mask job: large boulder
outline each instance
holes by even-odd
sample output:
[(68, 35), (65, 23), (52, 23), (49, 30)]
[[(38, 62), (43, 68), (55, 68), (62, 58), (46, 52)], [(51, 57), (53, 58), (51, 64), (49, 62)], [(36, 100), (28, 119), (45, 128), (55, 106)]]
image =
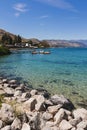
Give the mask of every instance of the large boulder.
[(61, 104), (63, 108), (67, 109), (68, 110), (73, 110), (74, 108), (74, 106), (70, 100), (66, 98), (62, 95), (58, 96), (60, 95), (56, 95), (52, 96), (50, 100), (52, 101), (54, 105), (56, 105)]
[(8, 124), (12, 123), (15, 117), (14, 115), (14, 111), (12, 107), (10, 105), (3, 103), (1, 109), (0, 113), (0, 117), (2, 121), (7, 123)]
[(30, 98), (30, 99), (25, 102), (24, 101), (24, 106), (25, 110), (30, 110), (31, 111), (35, 109), (35, 105), (37, 102), (35, 98)]
[(37, 99), (37, 104), (35, 106), (35, 110), (40, 111), (45, 111), (46, 109), (45, 100), (44, 96), (40, 95), (37, 95), (36, 101)]
[(85, 121), (80, 122), (77, 126), (77, 128), (84, 128), (82, 129), (87, 130), (87, 120)]
[(55, 124), (59, 124), (62, 120), (67, 118), (67, 116), (64, 110), (64, 109), (61, 108), (55, 115), (54, 118)]
[(74, 109), (73, 114), (74, 118), (82, 118), (83, 120), (87, 120), (87, 110), (83, 108), (79, 108), (75, 110)]

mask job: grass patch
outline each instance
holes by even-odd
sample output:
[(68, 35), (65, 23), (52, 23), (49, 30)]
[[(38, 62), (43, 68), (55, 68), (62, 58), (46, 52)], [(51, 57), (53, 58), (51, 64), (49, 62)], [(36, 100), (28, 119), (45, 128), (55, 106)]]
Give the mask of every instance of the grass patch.
[(4, 96), (0, 95), (0, 109), (2, 106), (3, 101), (4, 103)]

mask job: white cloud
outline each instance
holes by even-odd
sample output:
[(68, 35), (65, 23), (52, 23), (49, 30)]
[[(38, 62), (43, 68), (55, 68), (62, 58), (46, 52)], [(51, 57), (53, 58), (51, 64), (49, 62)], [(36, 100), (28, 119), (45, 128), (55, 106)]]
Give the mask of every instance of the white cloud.
[(50, 17), (47, 15), (42, 15), (44, 16), (40, 16), (40, 19), (44, 19)]
[(38, 1), (44, 3), (45, 3), (52, 6), (63, 9), (72, 10), (70, 11), (75, 11), (76, 13), (76, 10), (73, 5), (69, 2), (67, 1), (69, 0), (36, 0), (34, 1)]
[(24, 3), (18, 3), (13, 6), (13, 7), (16, 11), (21, 12), (25, 12), (29, 10), (26, 8), (28, 6)]
[(14, 14), (17, 18), (18, 17), (20, 16), (20, 12), (19, 14), (18, 12)]

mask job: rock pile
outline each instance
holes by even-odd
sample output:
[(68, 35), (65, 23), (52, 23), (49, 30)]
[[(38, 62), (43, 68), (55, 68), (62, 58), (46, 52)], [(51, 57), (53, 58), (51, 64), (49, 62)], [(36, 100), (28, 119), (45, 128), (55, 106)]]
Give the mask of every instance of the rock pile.
[(1, 106), (0, 111), (0, 130), (87, 130), (87, 110), (83, 108), (81, 108), (75, 109), (73, 104), (72, 103), (72, 102), (67, 99), (62, 95), (56, 95), (50, 96), (50, 95), (47, 91), (43, 90), (31, 90), (24, 85), (25, 84), (20, 84), (18, 85), (16, 80), (9, 80), (0, 78), (0, 102)]

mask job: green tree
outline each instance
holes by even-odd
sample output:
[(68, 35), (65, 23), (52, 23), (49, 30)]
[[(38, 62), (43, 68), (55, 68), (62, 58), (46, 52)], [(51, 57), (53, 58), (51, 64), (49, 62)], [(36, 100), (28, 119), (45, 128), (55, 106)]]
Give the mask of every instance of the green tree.
[(6, 33), (4, 34), (3, 35), (1, 40), (2, 44), (6, 45), (4, 44), (12, 44), (12, 40), (13, 41), (10, 35)]
[(20, 35), (17, 36), (18, 43), (21, 43), (22, 41), (22, 39)]
[(22, 39), (20, 35), (16, 36), (15, 34), (13, 42), (14, 44), (17, 43), (21, 43), (22, 41)]
[(32, 45), (33, 44), (32, 40), (29, 40), (28, 43)]

